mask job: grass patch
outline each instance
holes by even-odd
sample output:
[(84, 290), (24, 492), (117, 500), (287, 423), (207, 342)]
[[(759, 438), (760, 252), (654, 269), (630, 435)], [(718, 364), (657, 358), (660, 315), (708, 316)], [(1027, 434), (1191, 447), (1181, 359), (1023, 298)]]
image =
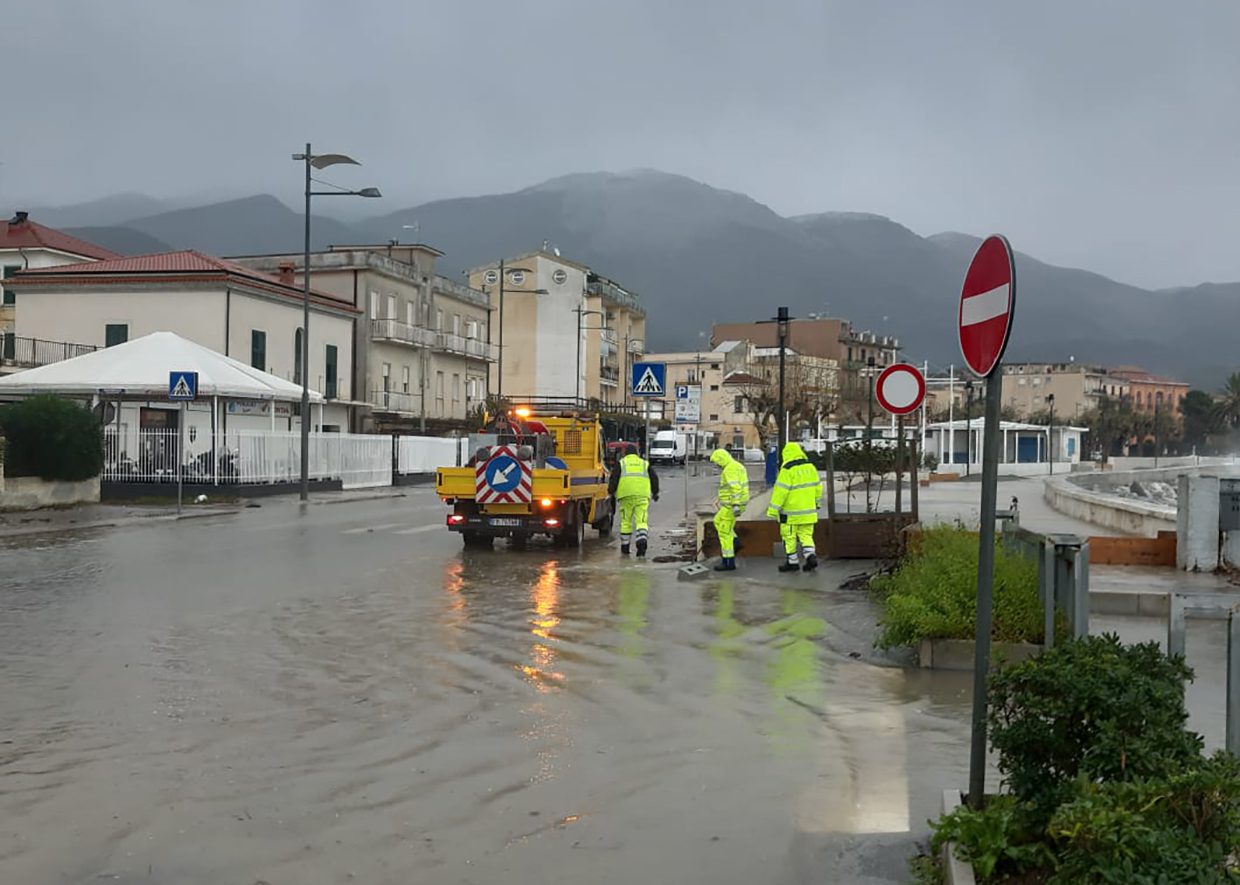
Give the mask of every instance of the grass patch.
[[(937, 526), (926, 529), (894, 572), (873, 577), (869, 587), (878, 595), (881, 606), (880, 623), (882, 630), (875, 644), (882, 648), (917, 645), (925, 638), (973, 639), (975, 630), (978, 536), (955, 526)], [(1043, 640), (1043, 614), (1038, 590), (1036, 564), (1018, 554), (1009, 554), (997, 543), (994, 578), (994, 626), (992, 636), (995, 641), (1039, 643)]]

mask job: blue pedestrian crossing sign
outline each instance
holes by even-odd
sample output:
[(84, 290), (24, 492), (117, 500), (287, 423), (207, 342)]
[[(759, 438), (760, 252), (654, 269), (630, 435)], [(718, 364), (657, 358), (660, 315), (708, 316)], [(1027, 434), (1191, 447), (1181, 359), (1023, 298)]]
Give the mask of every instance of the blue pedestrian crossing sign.
[(169, 378), (169, 386), (168, 399), (174, 401), (192, 401), (197, 398), (198, 384), (198, 373), (191, 371), (171, 371)]
[(631, 384), (631, 392), (633, 396), (661, 397), (665, 396), (666, 363), (637, 362), (632, 365)]

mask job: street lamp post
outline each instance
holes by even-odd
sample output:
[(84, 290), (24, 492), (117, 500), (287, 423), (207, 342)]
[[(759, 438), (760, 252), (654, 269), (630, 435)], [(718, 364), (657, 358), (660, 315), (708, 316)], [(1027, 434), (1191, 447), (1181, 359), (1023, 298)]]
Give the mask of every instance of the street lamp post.
[[(604, 318), (605, 323), (606, 314), (602, 311), (582, 308), (580, 305), (573, 310), (577, 315), (577, 333), (576, 368), (574, 398), (580, 405), (581, 395), (581, 376), (583, 315), (596, 315)], [(599, 328), (606, 329), (605, 325)]]
[(1162, 392), (1157, 392), (1154, 397), (1154, 462), (1153, 466), (1157, 469), (1160, 445), (1159, 428), (1159, 405), (1161, 401)]
[(1048, 456), (1049, 474), (1053, 476), (1053, 469), (1055, 453), (1053, 432), (1054, 430), (1054, 412), (1055, 394), (1047, 394), (1046, 399), (1049, 408), (1048, 427)]
[(966, 397), (966, 419), (967, 423), (966, 438), (966, 476), (969, 476), (971, 472), (971, 459), (972, 417), (971, 412), (973, 400), (974, 388), (974, 383), (971, 379), (965, 381)]
[(378, 198), (382, 195), (377, 188), (369, 187), (358, 190), (339, 189), (326, 191), (312, 191), (312, 169), (321, 169), (336, 165), (361, 165), (357, 161), (346, 155), (340, 154), (313, 155), (310, 143), (306, 143), (305, 153), (292, 155), (292, 160), (304, 162), (304, 200), (303, 305), (303, 320), (300, 351), (302, 384), (300, 426), (300, 501), (307, 501), (309, 494), (309, 357), (311, 198), (315, 196), (355, 196), (367, 198)]

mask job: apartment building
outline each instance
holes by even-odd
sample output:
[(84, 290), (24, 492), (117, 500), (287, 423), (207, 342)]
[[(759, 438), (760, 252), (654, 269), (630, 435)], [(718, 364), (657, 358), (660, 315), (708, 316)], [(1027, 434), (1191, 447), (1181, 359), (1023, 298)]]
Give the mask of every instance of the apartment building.
[[(349, 369), (358, 398), (364, 402), (357, 429), (439, 431), (460, 426), (487, 398), (489, 369), (498, 349), (490, 341), (487, 294), (436, 273), (435, 264), (443, 253), (429, 245), (392, 243), (379, 246), (339, 246), (309, 256), (312, 286), (352, 305), (358, 312), (353, 335), (355, 362)], [(282, 275), (301, 286), (302, 254), (241, 256), (233, 260), (249, 268)]]
[[(898, 361), (901, 344), (896, 337), (856, 329), (850, 321), (837, 318), (811, 317), (789, 321), (786, 348), (808, 358), (818, 358), (833, 361), (837, 390), (846, 398), (860, 398), (868, 388), (868, 377), (885, 367)], [(712, 328), (712, 346), (724, 340), (746, 340), (761, 348), (778, 348), (778, 324), (771, 322), (719, 323)]]
[[(19, 272), (8, 280), (20, 306), (16, 319), (17, 337), (41, 339), (56, 335), (96, 348), (116, 345), (153, 332), (168, 331), (299, 385), (302, 379), (303, 293), (290, 276), (274, 276), (193, 250), (53, 266)], [(347, 430), (355, 420), (351, 374), (354, 321), (358, 311), (347, 301), (316, 289), (312, 291), (307, 385), (328, 399), (321, 413), (315, 412), (316, 429)], [(264, 407), (262, 403), (236, 401), (228, 408), (243, 414)], [(291, 410), (283, 415), (286, 430), (297, 427), (300, 420)]]
[(1152, 413), (1157, 410), (1161, 415), (1175, 417), (1181, 416), (1181, 401), (1191, 388), (1189, 384), (1153, 374), (1135, 367), (1122, 367), (1111, 370), (1111, 376), (1122, 380), (1126, 387), (1127, 398), (1135, 411)]
[(1023, 419), (1048, 410), (1053, 401), (1055, 413), (1069, 419), (1085, 414), (1095, 409), (1103, 397), (1120, 400), (1128, 396), (1127, 380), (1111, 375), (1106, 368), (1073, 362), (1061, 363), (1025, 363), (1004, 363), (1003, 403)]
[(470, 287), (486, 292), (496, 325), (492, 341), (500, 349), (491, 368), (491, 391), (506, 398), (598, 402), (612, 405), (628, 402), (627, 379), (630, 363), (645, 350), (646, 313), (638, 295), (587, 267), (545, 248), (469, 270)]
[(63, 331), (47, 330), (47, 338), (20, 337), (14, 332), (17, 306), (16, 290), (5, 283), (23, 271), (96, 260), (112, 259), (122, 257), (107, 249), (30, 220), (28, 212), (18, 211), (8, 221), (0, 223), (0, 374), (38, 366), (90, 352), (93, 346), (68, 340)]

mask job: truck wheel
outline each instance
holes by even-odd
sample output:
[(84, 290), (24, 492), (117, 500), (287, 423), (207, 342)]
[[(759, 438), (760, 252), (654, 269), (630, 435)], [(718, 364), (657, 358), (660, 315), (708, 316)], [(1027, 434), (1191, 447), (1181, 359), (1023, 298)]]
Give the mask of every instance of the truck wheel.
[(609, 537), (613, 531), (614, 521), (614, 516), (610, 514), (602, 520), (594, 524), (594, 526), (598, 532), (600, 537)]
[(585, 523), (584, 516), (579, 509), (567, 535), (562, 535), (565, 547), (571, 549), (580, 549), (584, 546), (585, 532)]

